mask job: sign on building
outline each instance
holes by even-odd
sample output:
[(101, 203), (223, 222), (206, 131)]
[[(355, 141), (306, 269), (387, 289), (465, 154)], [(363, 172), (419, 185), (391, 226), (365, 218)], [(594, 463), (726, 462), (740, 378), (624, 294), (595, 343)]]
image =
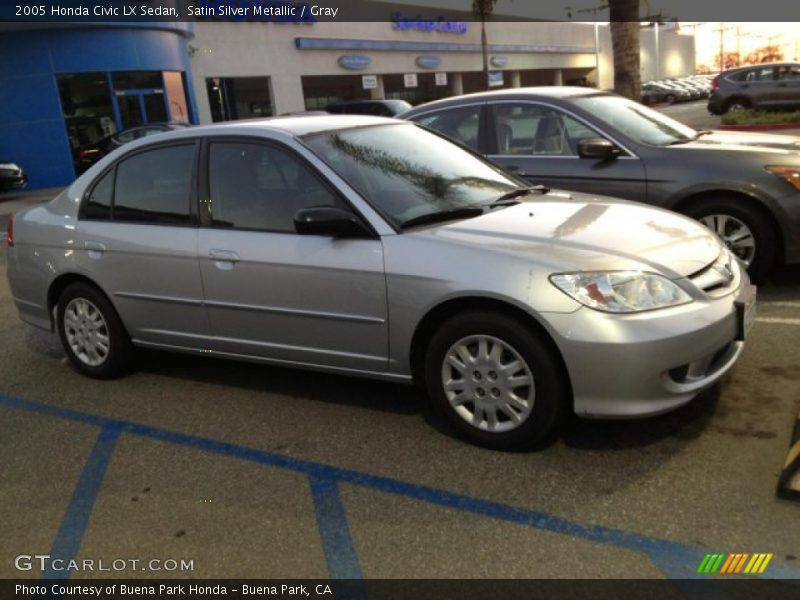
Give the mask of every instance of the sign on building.
[(495, 87), (504, 85), (504, 80), (503, 71), (489, 71), (488, 76), (488, 81), (489, 87)]
[(377, 79), (377, 75), (362, 75), (362, 89), (367, 90), (377, 89), (378, 85)]
[(414, 88), (418, 87), (418, 81), (416, 72), (409, 74), (404, 74), (404, 86), (407, 88)]
[(446, 86), (448, 82), (447, 76), (447, 72), (436, 72), (435, 75), (435, 86)]

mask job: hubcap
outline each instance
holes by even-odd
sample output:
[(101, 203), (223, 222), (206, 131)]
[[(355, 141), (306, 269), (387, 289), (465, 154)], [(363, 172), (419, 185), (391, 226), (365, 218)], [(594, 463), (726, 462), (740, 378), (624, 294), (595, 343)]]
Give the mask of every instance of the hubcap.
[(523, 424), (530, 415), (534, 404), (535, 389), (533, 376), (526, 362), (512, 346), (493, 336), (475, 335), (461, 339), (451, 346), (446, 355), (442, 366), (441, 379), (447, 400), (458, 415), (472, 426), (482, 430), (499, 433), (512, 430)]
[(105, 320), (99, 309), (91, 302), (84, 298), (75, 298), (68, 303), (64, 313), (64, 329), (69, 346), (76, 357), (83, 363), (89, 366), (95, 367), (100, 365), (107, 359), (110, 346), (109, 331)]
[(728, 248), (741, 260), (748, 265), (751, 263), (755, 256), (756, 249), (754, 237), (750, 229), (740, 220), (729, 215), (712, 214), (701, 218), (700, 222), (719, 236)]

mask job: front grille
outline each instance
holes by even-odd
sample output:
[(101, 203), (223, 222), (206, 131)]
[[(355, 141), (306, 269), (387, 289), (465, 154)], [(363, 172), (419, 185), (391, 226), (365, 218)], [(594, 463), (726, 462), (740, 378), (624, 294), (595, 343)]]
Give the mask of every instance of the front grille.
[(702, 291), (712, 296), (720, 296), (724, 295), (737, 286), (740, 278), (740, 268), (737, 261), (727, 250), (723, 250), (717, 258), (717, 259), (701, 270), (691, 275), (690, 280)]

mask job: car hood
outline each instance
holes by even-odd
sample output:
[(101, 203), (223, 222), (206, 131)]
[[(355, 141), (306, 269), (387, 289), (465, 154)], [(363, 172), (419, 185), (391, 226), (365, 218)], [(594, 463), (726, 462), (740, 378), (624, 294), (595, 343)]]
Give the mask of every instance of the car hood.
[(523, 254), (553, 271), (581, 271), (638, 269), (659, 272), (673, 279), (688, 276), (706, 267), (719, 256), (723, 246), (717, 237), (699, 223), (675, 213), (636, 203), (575, 193), (552, 192), (542, 197), (505, 208), (497, 208), (481, 216), (427, 229), (418, 233), (449, 241), (481, 246), (488, 249), (506, 253)]
[(674, 147), (707, 149), (711, 148), (735, 151), (737, 150), (750, 152), (757, 151), (774, 154), (792, 154), (800, 157), (800, 137), (789, 135), (784, 135), (749, 132), (727, 131), (715, 131), (697, 139), (696, 141)]

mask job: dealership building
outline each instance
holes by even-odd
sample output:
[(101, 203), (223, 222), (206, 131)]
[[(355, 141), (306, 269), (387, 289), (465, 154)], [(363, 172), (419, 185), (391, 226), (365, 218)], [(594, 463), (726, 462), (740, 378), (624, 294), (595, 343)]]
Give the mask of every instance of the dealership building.
[[(417, 103), (483, 89), (480, 23), (440, 17), (417, 7), (407, 13), (387, 9), (386, 21), (354, 22), (257, 22), (237, 21), (124, 23), (84, 25), (66, 24), (0, 26), (0, 52), (7, 62), (0, 76), (0, 158), (20, 163), (28, 174), (30, 188), (66, 185), (76, 177), (76, 163), (81, 147), (124, 129), (153, 122), (183, 121), (195, 124), (262, 117), (319, 109), (341, 99), (395, 98)], [(614, 86), (609, 27), (567, 22), (493, 21), (486, 24), (492, 85), (502, 87), (591, 83), (602, 89)], [(642, 30), (643, 77), (683, 75), (694, 71), (694, 42), (692, 36)]]

